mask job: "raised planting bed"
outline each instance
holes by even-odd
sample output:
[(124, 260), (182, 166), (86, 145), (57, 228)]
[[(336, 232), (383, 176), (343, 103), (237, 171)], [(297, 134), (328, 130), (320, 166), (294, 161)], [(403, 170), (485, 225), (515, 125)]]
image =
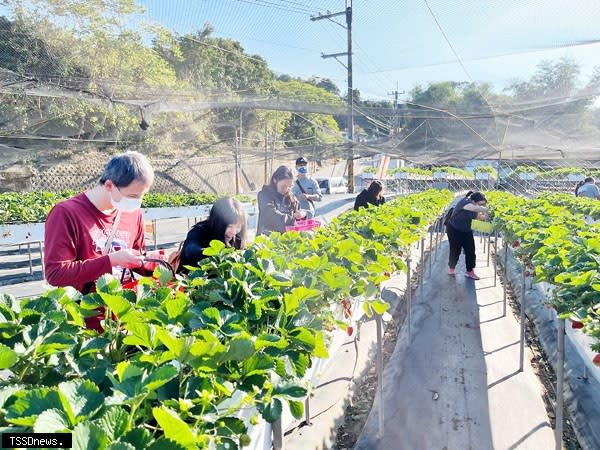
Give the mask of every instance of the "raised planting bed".
[[(0, 296), (3, 338), (0, 348), (0, 368), (6, 369), (0, 392), (0, 426), (6, 431), (72, 431), (74, 440), (89, 448), (160, 449), (237, 448), (251, 444), (263, 449), (270, 436), (268, 423), (276, 423), (286, 409), (296, 420), (303, 416), (305, 399), (320, 359), (326, 359), (336, 346), (335, 333), (347, 333), (352, 321), (339, 306), (352, 299), (362, 300), (363, 312), (383, 314), (389, 306), (380, 299), (381, 285), (391, 274), (404, 268), (401, 254), (425, 234), (430, 221), (439, 215), (452, 196), (447, 192), (426, 192), (396, 199), (378, 208), (346, 213), (310, 234), (294, 232), (260, 237), (246, 251), (235, 251), (214, 240), (199, 269), (191, 272), (186, 278), (173, 280), (169, 271), (157, 268), (153, 277), (140, 280), (136, 286), (125, 290), (113, 276), (105, 276), (97, 281), (97, 293), (84, 296), (70, 289), (55, 289), (38, 298), (18, 300)], [(101, 306), (106, 308), (103, 335), (86, 329), (82, 318)]]
[[(597, 217), (600, 212), (597, 203), (590, 199), (577, 199), (565, 194), (544, 194), (535, 199), (527, 199), (504, 193), (490, 193), (488, 196), (495, 216), (494, 221), (501, 231), (510, 255), (508, 277), (514, 286), (521, 286), (521, 277), (528, 279), (531, 289), (516, 288), (520, 299), (525, 295), (526, 301), (525, 311), (535, 325), (541, 343), (556, 372), (560, 373), (564, 369), (564, 383), (565, 403), (570, 413), (574, 429), (582, 446), (591, 449), (600, 448), (600, 417), (597, 406), (600, 401), (600, 370), (597, 366), (597, 354), (600, 350), (600, 253), (599, 226), (584, 219), (591, 216)], [(563, 365), (557, 357), (557, 343), (561, 335), (557, 330), (561, 319), (566, 320), (567, 330)]]
[[(40, 223), (14, 224), (6, 224), (0, 225), (0, 246), (16, 245), (34, 242), (43, 242), (45, 238), (44, 222)], [(213, 204), (205, 205), (156, 208), (143, 208), (143, 216), (145, 221), (152, 221), (177, 218), (207, 217)], [(250, 223), (254, 221), (257, 214), (257, 209), (255, 205), (250, 203), (243, 203)]]

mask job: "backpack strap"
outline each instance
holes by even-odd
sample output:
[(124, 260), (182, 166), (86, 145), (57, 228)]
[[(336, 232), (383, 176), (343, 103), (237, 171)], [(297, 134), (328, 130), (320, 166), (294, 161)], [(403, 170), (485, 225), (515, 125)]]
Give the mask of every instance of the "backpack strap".
[[(301, 191), (302, 193), (306, 195), (306, 192), (300, 183), (298, 179), (296, 179), (296, 183)], [(306, 200), (311, 204), (314, 209), (315, 207), (313, 200), (307, 198)]]

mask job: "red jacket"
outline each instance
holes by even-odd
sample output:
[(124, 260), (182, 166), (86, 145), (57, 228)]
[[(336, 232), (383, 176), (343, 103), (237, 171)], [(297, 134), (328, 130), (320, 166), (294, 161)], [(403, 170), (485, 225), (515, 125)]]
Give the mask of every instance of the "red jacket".
[[(50, 285), (59, 287), (71, 286), (81, 292), (88, 283), (93, 283), (101, 276), (110, 272), (119, 277), (123, 268), (111, 266), (108, 255), (101, 256), (107, 237), (110, 233), (116, 212), (108, 215), (101, 212), (94, 206), (83, 192), (73, 197), (57, 204), (50, 212), (45, 224), (45, 253), (44, 258), (46, 279)], [(112, 251), (130, 248), (143, 251), (145, 247), (143, 219), (141, 210), (130, 212), (123, 212), (118, 229), (113, 240)]]

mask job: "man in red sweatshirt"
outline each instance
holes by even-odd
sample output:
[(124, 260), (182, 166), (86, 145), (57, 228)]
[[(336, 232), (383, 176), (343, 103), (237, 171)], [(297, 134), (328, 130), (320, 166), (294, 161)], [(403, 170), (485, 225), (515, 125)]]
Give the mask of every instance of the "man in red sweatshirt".
[(95, 281), (104, 274), (112, 273), (119, 278), (124, 268), (137, 268), (143, 265), (143, 253), (145, 246), (141, 202), (144, 195), (150, 188), (154, 179), (153, 169), (145, 156), (136, 152), (126, 152), (111, 159), (106, 166), (97, 186), (55, 205), (49, 214), (45, 226), (45, 272), (48, 283), (56, 287), (71, 286), (83, 293), (93, 291)]

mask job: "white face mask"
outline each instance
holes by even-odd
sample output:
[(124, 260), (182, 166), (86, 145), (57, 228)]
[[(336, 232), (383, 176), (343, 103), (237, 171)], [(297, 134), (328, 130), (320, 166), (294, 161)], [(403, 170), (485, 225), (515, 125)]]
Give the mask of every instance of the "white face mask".
[(117, 210), (124, 211), (133, 211), (141, 208), (142, 198), (133, 198), (122, 196), (121, 200), (116, 200), (111, 196), (111, 200), (112, 204)]

